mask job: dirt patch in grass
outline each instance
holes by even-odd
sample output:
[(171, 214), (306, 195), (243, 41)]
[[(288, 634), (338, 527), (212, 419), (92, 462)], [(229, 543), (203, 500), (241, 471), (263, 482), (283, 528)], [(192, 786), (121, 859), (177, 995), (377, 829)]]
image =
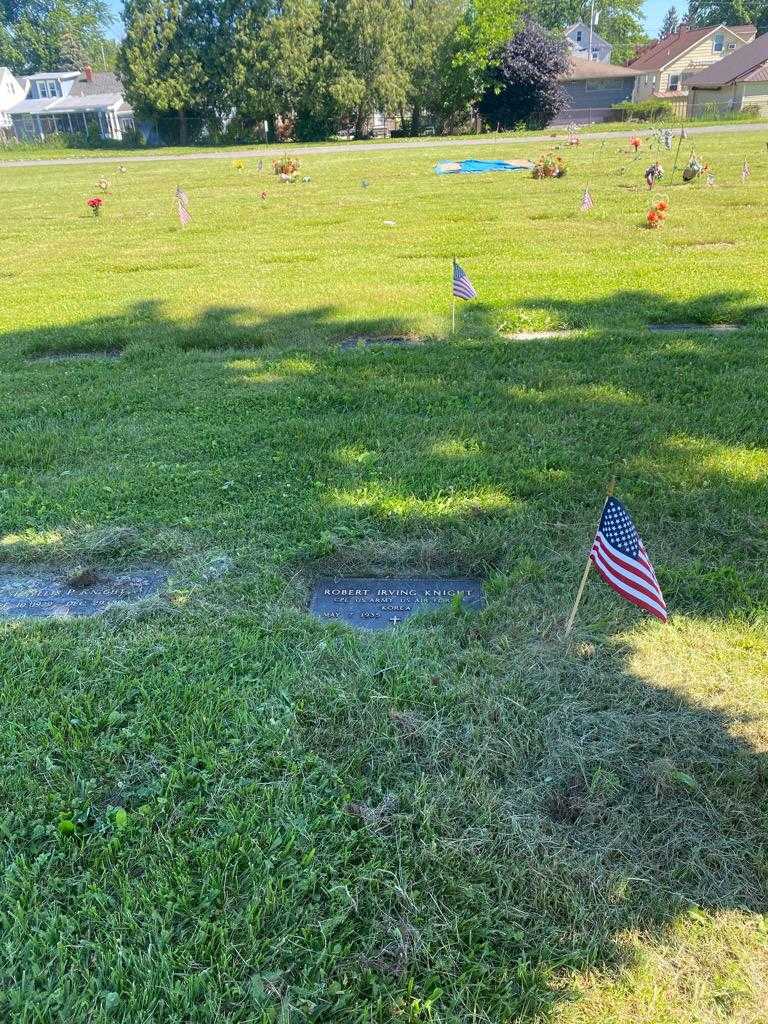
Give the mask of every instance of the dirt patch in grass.
[(570, 779), (551, 796), (547, 809), (552, 820), (562, 824), (575, 824), (588, 807), (588, 794), (583, 778), (576, 776)]
[[(446, 545), (437, 537), (429, 537), (379, 540), (371, 539), (350, 548), (342, 548), (340, 542), (338, 549), (295, 566), (298, 573), (308, 580), (320, 577), (354, 576), (361, 577), (384, 577), (388, 578), (412, 576), (437, 577), (447, 576), (460, 577), (484, 577), (498, 567), (507, 556), (502, 531), (497, 545), (473, 546), (469, 539), (465, 547)], [(334, 545), (334, 540), (329, 538), (329, 545)]]

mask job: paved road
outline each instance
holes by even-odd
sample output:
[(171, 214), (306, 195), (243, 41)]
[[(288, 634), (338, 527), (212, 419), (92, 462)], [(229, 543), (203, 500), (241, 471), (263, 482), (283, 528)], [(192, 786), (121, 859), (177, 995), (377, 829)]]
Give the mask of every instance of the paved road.
[[(500, 138), (492, 134), (454, 139), (429, 138), (373, 143), (343, 143), (302, 147), (291, 144), (288, 148), (291, 155), (303, 155), (347, 153), (386, 153), (394, 150), (423, 149), (476, 148), (482, 146), (492, 146), (549, 143), (552, 138), (551, 133), (534, 136), (505, 136)], [(205, 150), (182, 154), (128, 156), (80, 157), (52, 159), (9, 161), (0, 161), (0, 169), (60, 165), (119, 164), (176, 161), (259, 158), (281, 155), (286, 152), (286, 146), (273, 146), (256, 149), (230, 150)], [(687, 129), (689, 135), (702, 135), (720, 133), (740, 133), (754, 131), (768, 131), (767, 124), (738, 124), (691, 127)], [(628, 131), (592, 132), (583, 136), (584, 140), (623, 139), (638, 131), (636, 127)]]

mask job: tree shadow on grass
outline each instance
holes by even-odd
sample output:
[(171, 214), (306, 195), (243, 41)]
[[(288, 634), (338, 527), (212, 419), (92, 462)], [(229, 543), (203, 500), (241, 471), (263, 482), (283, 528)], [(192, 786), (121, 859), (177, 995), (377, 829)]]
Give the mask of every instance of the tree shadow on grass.
[[(152, 776), (196, 776), (192, 828), (145, 831), (140, 888), (168, 893), (168, 864), (215, 863), (215, 872), (179, 873), (169, 897), (119, 919), (122, 949), (147, 950), (147, 934), (173, 933), (177, 964), (223, 962), (227, 992), (253, 992), (254, 971), (273, 979), (265, 1000), (297, 1014), (311, 1002), (316, 1019), (347, 1019), (349, 992), (374, 1020), (416, 1011), (411, 1000), (442, 990), (431, 1013), (440, 1021), (544, 1020), (566, 999), (569, 975), (626, 963), (625, 933), (635, 928), (657, 943), (693, 911), (766, 911), (768, 774), (763, 727), (748, 718), (751, 679), (764, 680), (764, 652), (757, 625), (768, 604), (765, 477), (766, 353), (755, 332), (716, 337), (613, 335), (625, 298), (596, 307), (562, 306), (563, 322), (591, 324), (588, 339), (510, 343), (488, 329), (422, 348), (339, 351), (341, 336), (402, 331), (389, 319), (355, 322), (329, 309), (292, 312), (249, 326), (232, 310), (213, 309), (189, 326), (167, 322), (155, 306), (56, 332), (26, 331), (4, 338), (6, 362), (63, 345), (80, 352), (116, 335), (137, 355), (75, 378), (76, 366), (23, 368), (47, 386), (44, 417), (33, 388), (10, 395), (4, 415), (24, 427), (3, 439), (3, 465), (28, 480), (6, 510), (7, 529), (59, 526), (66, 504), (60, 470), (87, 467), (72, 484), (79, 519), (94, 522), (106, 511), (125, 523), (134, 497), (152, 495), (146, 517), (167, 526), (187, 511), (223, 545), (257, 551), (252, 600), (237, 615), (157, 627), (147, 643), (165, 645), (207, 679), (221, 670), (201, 660), (200, 636), (214, 629), (217, 643), (237, 634), (221, 658), (236, 666), (232, 687), (211, 686), (199, 720), (196, 699), (174, 708), (165, 673), (136, 697), (136, 671), (115, 667), (110, 643), (142, 646), (142, 633), (105, 640), (90, 662), (85, 651), (70, 651), (80, 687), (93, 685), (98, 711), (72, 707), (79, 738), (70, 763), (107, 791), (124, 792), (113, 753), (98, 754), (105, 700), (125, 688), (137, 719), (167, 723), (174, 743), (156, 747)], [(319, 549), (375, 551), (379, 571), (418, 563), (420, 543), (447, 574), (472, 546), (477, 566), (493, 550), (488, 608), (475, 618), (451, 611), (374, 641), (299, 617), (285, 600), (284, 564)], [(610, 476), (618, 469), (619, 491), (638, 522), (674, 614), (671, 627), (651, 625), (593, 580), (571, 648), (560, 643), (553, 628), (567, 613)], [(256, 678), (274, 679), (276, 649), (285, 644), (279, 689), (291, 716), (254, 760), (254, 741), (266, 719), (261, 702), (247, 703)], [(227, 842), (227, 814), (247, 815), (250, 799), (269, 790), (270, 808)], [(73, 908), (54, 974), (64, 978), (79, 956)], [(32, 769), (47, 792), (45, 754), (59, 759), (58, 738), (41, 734)], [(203, 972), (194, 999), (220, 1005), (220, 974)], [(241, 908), (268, 905), (265, 878), (281, 891), (279, 916), (253, 917)], [(114, 989), (114, 978), (95, 972), (80, 980), (90, 998)], [(192, 758), (204, 732), (217, 754), (208, 776)], [(223, 350), (223, 359), (175, 358), (174, 348)], [(74, 887), (85, 873), (61, 861), (49, 869)], [(105, 848), (96, 829), (81, 853), (85, 866)], [(155, 796), (129, 790), (122, 797), (131, 815)], [(108, 862), (115, 877), (132, 869), (116, 844)], [(144, 978), (159, 950), (120, 970)], [(270, 354), (241, 360), (227, 350), (266, 344)], [(242, 855), (244, 831), (271, 857)], [(220, 689), (242, 712), (215, 714)], [(217, 877), (226, 880), (227, 914), (216, 904)], [(69, 664), (59, 649), (52, 697)], [(685, 316), (672, 304), (655, 315), (669, 323)], [(216, 919), (216, 951), (199, 938)], [(255, 787), (246, 798), (228, 783), (243, 778)], [(117, 489), (110, 460), (125, 451)], [(257, 966), (240, 954), (259, 945)], [(181, 789), (175, 814), (186, 813)]]
[(175, 348), (183, 351), (200, 349), (211, 350), (239, 349), (281, 345), (293, 347), (316, 342), (319, 337), (337, 341), (358, 334), (372, 335), (401, 334), (406, 330), (397, 318), (383, 316), (364, 320), (345, 321), (332, 306), (324, 306), (288, 311), (276, 315), (260, 316), (251, 307), (209, 307), (193, 320), (171, 320), (164, 315), (162, 301), (148, 300), (133, 305), (123, 313), (50, 329), (36, 329), (11, 332), (4, 338), (6, 358), (57, 354), (119, 352), (134, 346), (161, 352)]
[(646, 291), (624, 291), (589, 300), (542, 296), (519, 303), (519, 309), (550, 312), (558, 324), (572, 328), (583, 328), (609, 332), (624, 329), (638, 329), (650, 324), (699, 324), (703, 326), (730, 323), (742, 324), (749, 327), (768, 327), (768, 308), (763, 304), (755, 304), (751, 293), (731, 291), (700, 294), (684, 301), (674, 301), (663, 295)]

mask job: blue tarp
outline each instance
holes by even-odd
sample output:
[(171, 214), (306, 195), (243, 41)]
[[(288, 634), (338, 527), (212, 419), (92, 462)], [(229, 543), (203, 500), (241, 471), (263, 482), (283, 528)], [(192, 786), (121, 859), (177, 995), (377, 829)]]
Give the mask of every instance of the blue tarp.
[(448, 174), (479, 173), (499, 171), (509, 171), (532, 170), (534, 165), (530, 161), (524, 160), (485, 160), (470, 159), (458, 161), (440, 161), (435, 168), (436, 174), (441, 175)]

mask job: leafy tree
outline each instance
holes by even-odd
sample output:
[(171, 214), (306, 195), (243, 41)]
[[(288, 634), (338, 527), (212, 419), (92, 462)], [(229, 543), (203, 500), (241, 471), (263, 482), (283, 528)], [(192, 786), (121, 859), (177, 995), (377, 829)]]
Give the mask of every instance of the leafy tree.
[(689, 0), (686, 19), (690, 25), (698, 27), (714, 26), (721, 24), (731, 25), (748, 24), (755, 24), (760, 33), (768, 29), (768, 0)]
[(671, 6), (667, 11), (664, 17), (659, 34), (661, 39), (676, 32), (680, 24), (678, 14), (675, 6)]
[(564, 108), (567, 102), (567, 94), (559, 79), (570, 67), (570, 57), (566, 41), (552, 35), (536, 22), (526, 19), (523, 28), (505, 45), (499, 64), (491, 65), (491, 84), (486, 88), (479, 105), (480, 113), (494, 126), (511, 128), (522, 122), (531, 127), (540, 127), (546, 124)]
[(421, 125), (421, 115), (424, 110), (435, 113), (441, 109), (444, 95), (446, 74), (449, 70), (452, 44), (463, 13), (460, 0), (406, 0), (406, 51), (407, 68), (410, 80), (409, 99), (412, 109), (411, 132), (418, 135)]
[(76, 66), (80, 59), (85, 63), (97, 53), (104, 38), (104, 30), (112, 20), (106, 0), (0, 0), (0, 63), (10, 66), (16, 73), (27, 74), (45, 70), (57, 70)]

